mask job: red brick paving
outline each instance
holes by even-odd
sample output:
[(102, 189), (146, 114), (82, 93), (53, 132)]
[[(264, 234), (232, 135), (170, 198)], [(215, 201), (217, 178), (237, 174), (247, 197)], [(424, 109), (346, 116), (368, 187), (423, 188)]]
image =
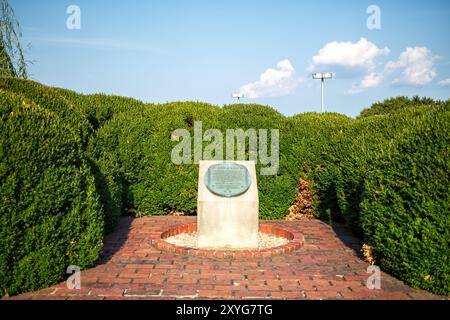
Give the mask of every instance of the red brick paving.
[(366, 287), (366, 281), (370, 274), (366, 273), (367, 264), (361, 259), (359, 251), (361, 243), (348, 232), (345, 226), (337, 224), (332, 226), (318, 220), (294, 221), (268, 221), (267, 223), (294, 233), (301, 232), (304, 236), (304, 246), (292, 253), (264, 258), (251, 258), (219, 259), (177, 254), (160, 250), (151, 245), (153, 239), (160, 239), (161, 233), (174, 226), (195, 222), (196, 217), (147, 217), (139, 218), (123, 217), (115, 233), (106, 237), (102, 259), (96, 267), (82, 272), (81, 277), (82, 289), (69, 290), (64, 283), (43, 290), (14, 297), (11, 299), (189, 299), (370, 299), (447, 299), (448, 297), (437, 296), (424, 291), (413, 289), (388, 274), (381, 272), (381, 290), (371, 290)]

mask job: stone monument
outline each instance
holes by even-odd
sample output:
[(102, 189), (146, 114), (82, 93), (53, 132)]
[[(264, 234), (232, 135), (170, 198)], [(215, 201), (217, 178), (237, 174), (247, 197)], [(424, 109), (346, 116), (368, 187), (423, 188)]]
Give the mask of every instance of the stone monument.
[(198, 188), (198, 215), (197, 219), (198, 243), (198, 248), (237, 249), (253, 249), (258, 247), (258, 226), (259, 204), (255, 165), (255, 161), (200, 161)]

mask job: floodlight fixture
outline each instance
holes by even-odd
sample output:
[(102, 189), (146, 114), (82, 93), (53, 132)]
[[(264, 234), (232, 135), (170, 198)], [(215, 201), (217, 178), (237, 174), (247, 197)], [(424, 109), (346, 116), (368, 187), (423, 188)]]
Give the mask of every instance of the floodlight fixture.
[(241, 93), (234, 93), (233, 95), (232, 93), (232, 98), (238, 99), (236, 100), (239, 102), (241, 98), (244, 98), (244, 95)]
[(324, 80), (331, 79), (333, 78), (333, 73), (329, 72), (324, 72), (326, 73), (314, 73), (312, 74), (312, 78), (316, 80), (321, 80), (321, 111), (323, 114), (324, 110)]
[(327, 73), (316, 73), (312, 74), (314, 80), (315, 79), (331, 79), (333, 77), (333, 73), (329, 72), (325, 72)]

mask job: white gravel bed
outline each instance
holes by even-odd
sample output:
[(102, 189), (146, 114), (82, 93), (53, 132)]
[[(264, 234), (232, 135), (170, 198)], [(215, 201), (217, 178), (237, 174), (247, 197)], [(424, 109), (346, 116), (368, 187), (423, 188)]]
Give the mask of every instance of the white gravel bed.
[[(171, 244), (183, 247), (197, 248), (197, 233), (182, 233), (167, 238), (164, 240)], [(283, 237), (279, 237), (272, 235), (259, 232), (259, 242), (258, 249), (266, 249), (274, 247), (281, 246), (286, 244), (290, 241)], [(227, 248), (216, 248), (222, 250), (227, 250)]]

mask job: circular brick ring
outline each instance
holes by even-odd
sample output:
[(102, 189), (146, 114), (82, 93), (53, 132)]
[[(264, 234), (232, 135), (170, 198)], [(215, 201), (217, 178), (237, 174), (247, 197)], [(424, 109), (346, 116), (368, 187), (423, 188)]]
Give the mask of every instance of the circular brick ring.
[(285, 238), (289, 240), (287, 244), (280, 246), (270, 248), (249, 250), (214, 250), (202, 249), (178, 246), (165, 241), (165, 239), (182, 233), (192, 233), (197, 232), (197, 223), (190, 223), (192, 224), (180, 225), (172, 228), (162, 233), (160, 238), (153, 241), (153, 245), (157, 248), (161, 250), (172, 252), (179, 254), (184, 254), (212, 258), (248, 258), (269, 257), (277, 255), (286, 254), (294, 251), (300, 248), (303, 244), (303, 235), (299, 233), (295, 233), (295, 234), (283, 229), (275, 227), (269, 224), (259, 224), (259, 232)]

